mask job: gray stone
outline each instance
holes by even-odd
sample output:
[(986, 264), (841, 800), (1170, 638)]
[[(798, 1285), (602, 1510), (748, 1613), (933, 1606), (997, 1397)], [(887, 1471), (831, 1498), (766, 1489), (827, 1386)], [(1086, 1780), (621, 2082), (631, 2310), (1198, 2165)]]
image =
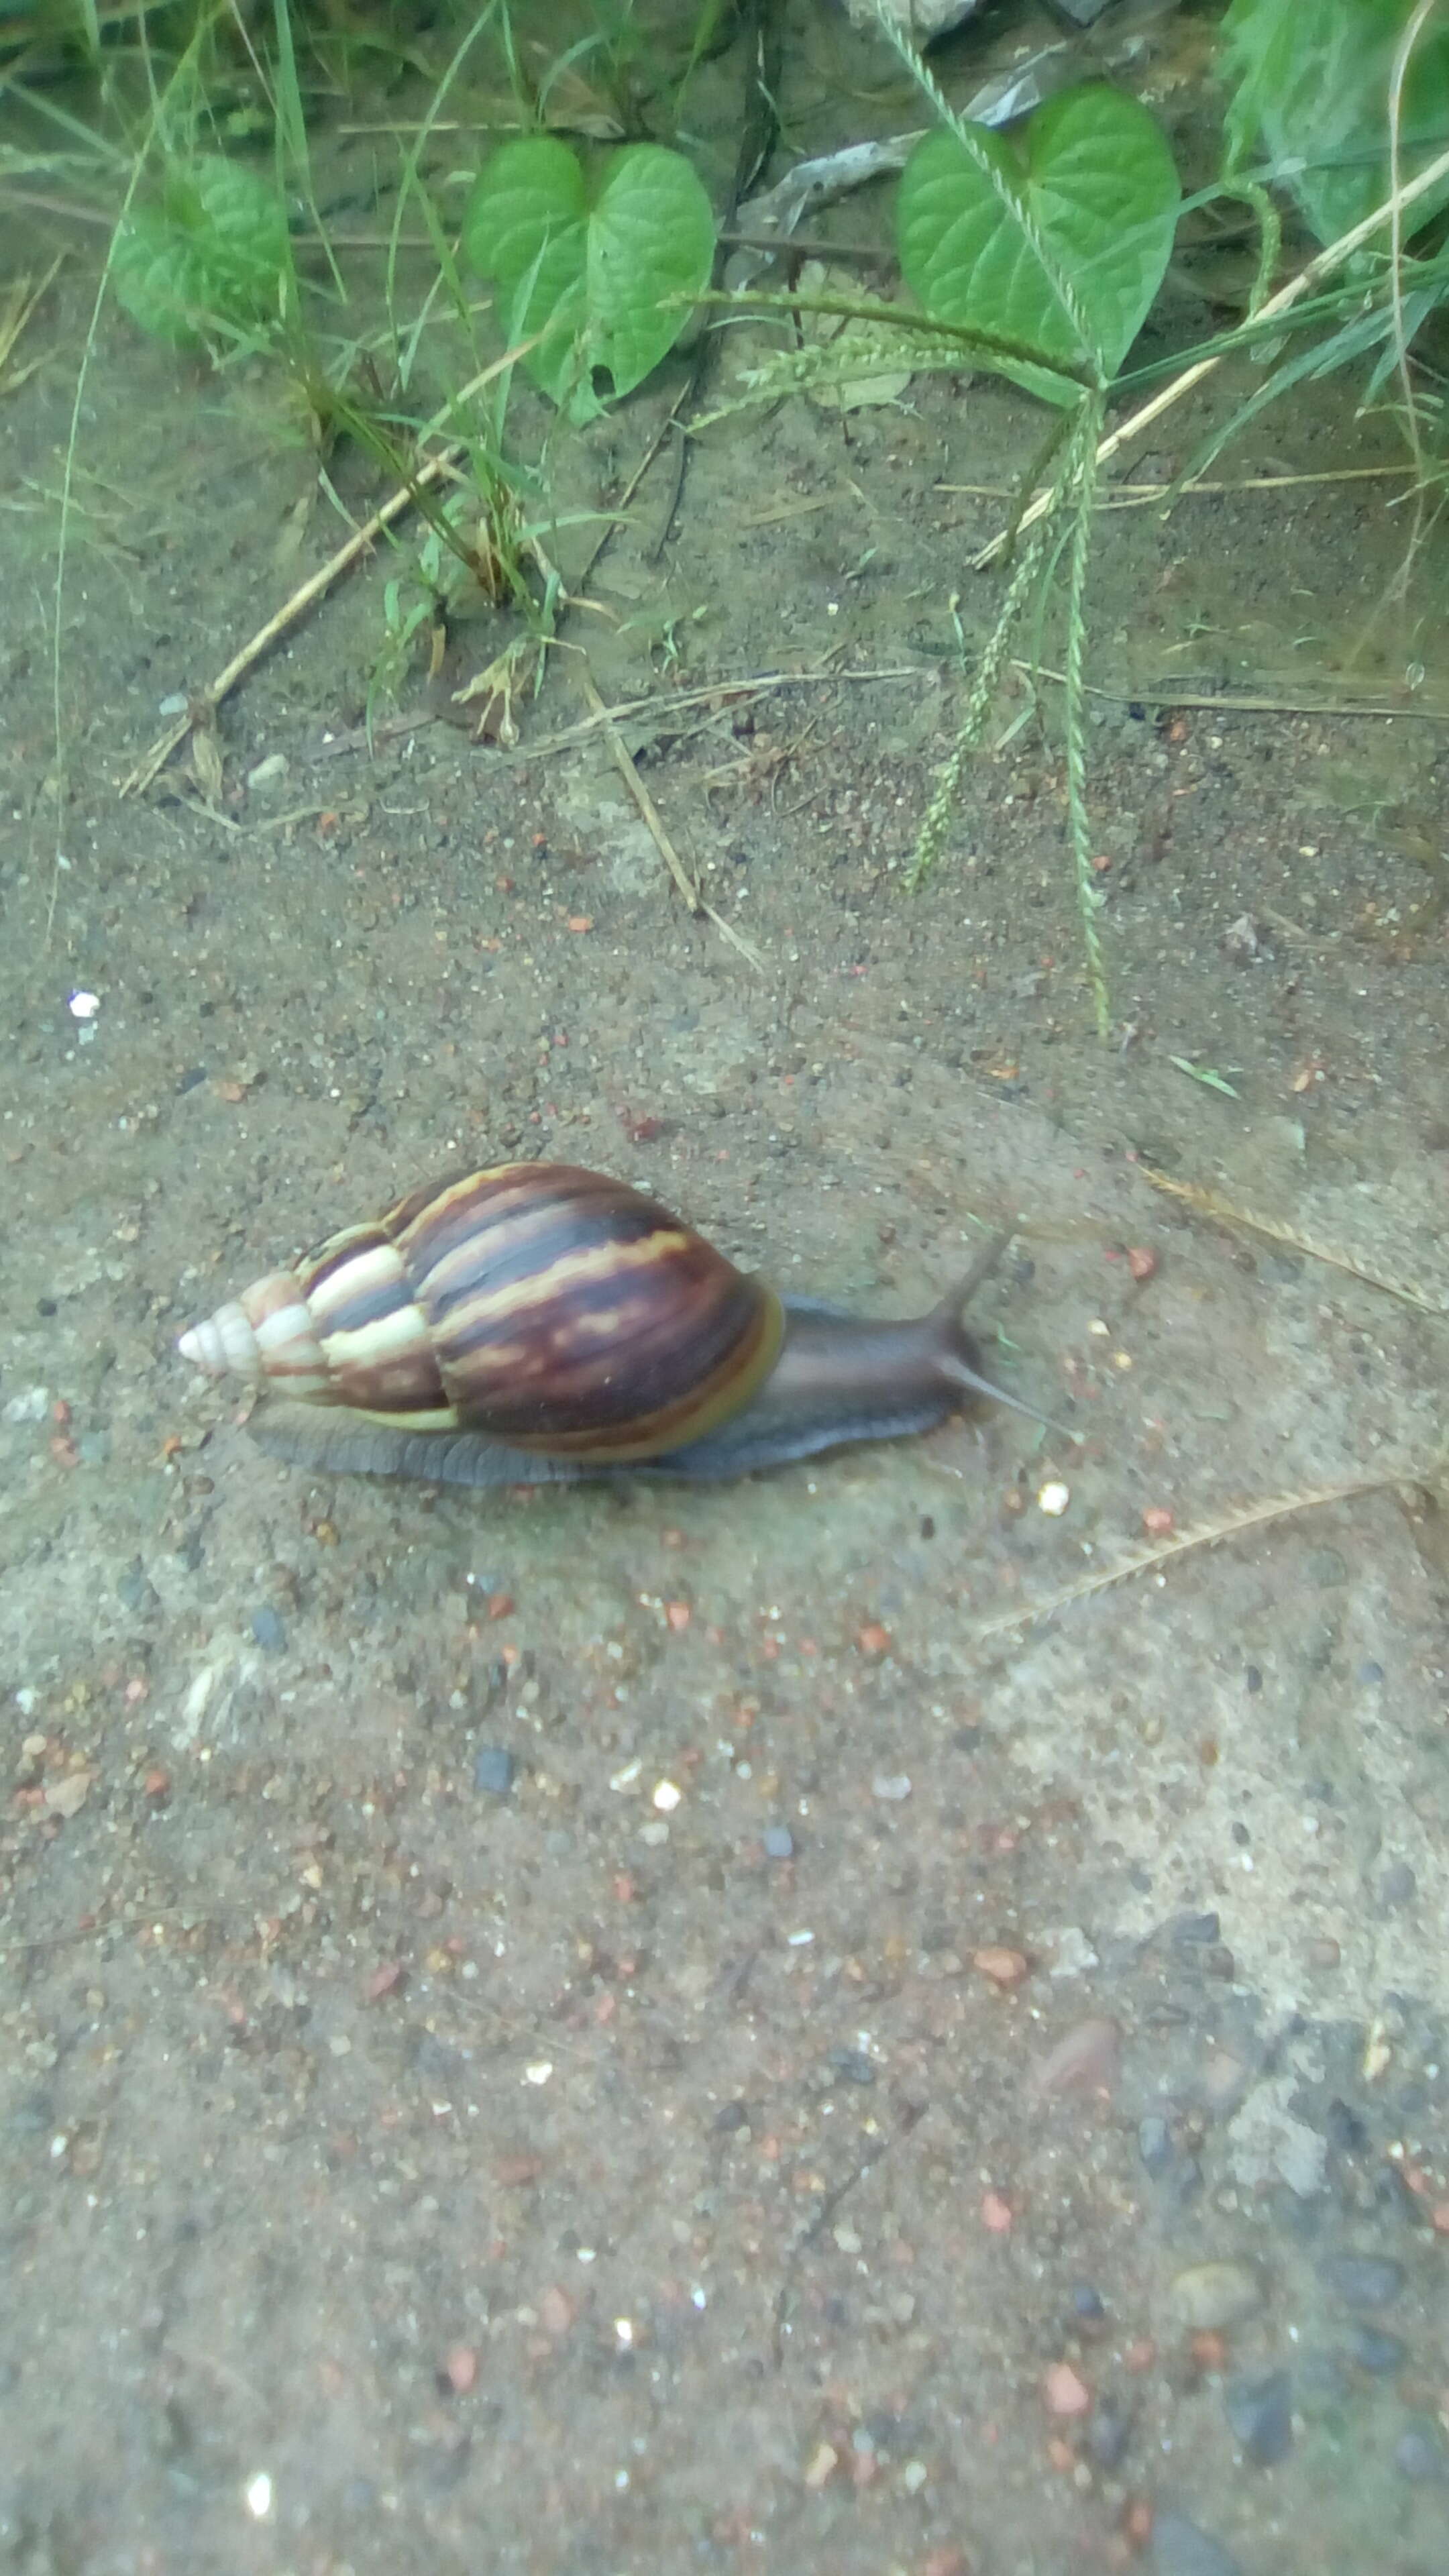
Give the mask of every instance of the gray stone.
[(1264, 2375), (1239, 2375), (1230, 2380), (1224, 2392), (1224, 2408), (1229, 2426), (1246, 2456), (1258, 2466), (1271, 2466), (1282, 2460), (1293, 2446), (1291, 2383), (1287, 2371), (1277, 2370)]
[(1322, 2276), (1329, 2289), (1349, 2308), (1358, 2311), (1372, 2311), (1391, 2304), (1403, 2291), (1406, 2277), (1401, 2266), (1390, 2258), (1346, 2254), (1331, 2258), (1322, 2266)]
[(1408, 2347), (1402, 2338), (1377, 2327), (1359, 2323), (1351, 2329), (1347, 2344), (1348, 2357), (1360, 2368), (1374, 2375), (1391, 2375), (1400, 2369), (1408, 2357)]
[(1087, 2426), (1087, 2445), (1093, 2461), (1103, 2472), (1111, 2472), (1119, 2467), (1129, 2445), (1132, 2428), (1132, 2417), (1109, 2399), (1096, 2409)]
[(1443, 2480), (1449, 2467), (1443, 2447), (1434, 2432), (1423, 2426), (1414, 2426), (1401, 2436), (1395, 2448), (1394, 2463), (1400, 2475), (1416, 2483)]
[(1139, 2156), (1147, 2172), (1156, 2179), (1166, 2172), (1173, 2159), (1173, 2146), (1167, 2123), (1160, 2115), (1149, 2115), (1140, 2122), (1138, 2133)]
[(1180, 2321), (1193, 2331), (1213, 2331), (1239, 2324), (1258, 2312), (1265, 2302), (1261, 2278), (1252, 2264), (1232, 2259), (1221, 2259), (1192, 2266), (1177, 2275), (1171, 2286), (1171, 2300)]
[(1241, 2561), (1183, 2513), (1170, 2509), (1157, 2512), (1153, 2526), (1151, 2564), (1155, 2576), (1241, 2576)]

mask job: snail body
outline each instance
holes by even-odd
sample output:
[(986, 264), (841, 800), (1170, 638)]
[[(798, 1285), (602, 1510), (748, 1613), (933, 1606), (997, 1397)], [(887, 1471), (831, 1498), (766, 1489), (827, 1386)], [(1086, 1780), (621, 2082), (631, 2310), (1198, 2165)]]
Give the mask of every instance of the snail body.
[(271, 1454), (313, 1468), (485, 1486), (648, 1474), (707, 1481), (751, 1473), (846, 1443), (926, 1430), (959, 1408), (967, 1391), (1015, 1404), (980, 1375), (977, 1348), (960, 1319), (966, 1288), (910, 1322), (870, 1321), (776, 1294), (648, 1196), (580, 1167), (507, 1162), (413, 1191), (377, 1220), (340, 1231), (292, 1270), (269, 1273), (180, 1338), (180, 1354), (210, 1374), (244, 1377), (267, 1394), (250, 1427)]

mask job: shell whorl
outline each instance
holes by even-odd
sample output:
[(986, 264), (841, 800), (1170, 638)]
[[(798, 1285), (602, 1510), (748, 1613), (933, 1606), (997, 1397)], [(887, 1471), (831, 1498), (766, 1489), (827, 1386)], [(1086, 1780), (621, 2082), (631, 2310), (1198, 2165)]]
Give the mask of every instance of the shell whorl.
[(251, 1376), (277, 1391), (426, 1433), (478, 1428), (521, 1450), (607, 1462), (647, 1459), (701, 1438), (748, 1403), (774, 1367), (784, 1329), (780, 1301), (657, 1203), (606, 1177), (574, 1167), (514, 1163), (489, 1168), (410, 1193), (379, 1220), (335, 1235), (293, 1273), (273, 1273), (181, 1339), (182, 1354), (204, 1368)]
[(256, 1385), (268, 1381), (292, 1395), (324, 1400), (330, 1375), (298, 1277), (292, 1272), (275, 1272), (264, 1276), (180, 1337), (177, 1345), (180, 1355), (212, 1376), (234, 1375)]

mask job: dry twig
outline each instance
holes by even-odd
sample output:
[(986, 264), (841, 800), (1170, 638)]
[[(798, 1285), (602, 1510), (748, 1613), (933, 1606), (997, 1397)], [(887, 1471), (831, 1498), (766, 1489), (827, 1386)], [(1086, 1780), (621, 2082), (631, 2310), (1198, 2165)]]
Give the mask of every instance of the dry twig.
[[(370, 551), (375, 539), (414, 506), (418, 494), (449, 478), (467, 452), (467, 440), (455, 439), (427, 460), (317, 572), (304, 582), (208, 685), (194, 696), (185, 715), (175, 721), (120, 783), (121, 796), (139, 793), (152, 783), (172, 754), (197, 724), (213, 716), (228, 694), (335, 583)], [(451, 399), (446, 413), (435, 417), (424, 435), (432, 434), (498, 375), (538, 345), (542, 332), (513, 348), (480, 372)]]
[(1442, 1456), (1425, 1468), (1406, 1467), (1281, 1496), (1225, 1513), (1220, 1519), (1135, 1552), (1113, 1567), (1086, 1574), (1045, 1601), (1000, 1614), (977, 1625), (972, 1632), (973, 1641), (981, 1641), (1050, 1618), (1063, 1608), (1160, 1568), (1189, 1552), (1217, 1546), (1299, 1513), (1373, 1493), (1415, 1487), (1433, 1489), (1443, 1478), (1446, 1462)]
[(1312, 1260), (1341, 1271), (1415, 1309), (1439, 1320), (1449, 1320), (1449, 1305), (1419, 1285), (1380, 1273), (1348, 1254), (1330, 1247), (1282, 1222), (1237, 1205), (1201, 1185), (1172, 1178), (1144, 1162), (1138, 1167), (1151, 1186), (1216, 1221), (1244, 1228)]
[(765, 963), (759, 951), (703, 897), (697, 883), (690, 877), (639, 774), (632, 759), (589, 674), (585, 671), (582, 685), (596, 721), (602, 726), (614, 759), (646, 825), (691, 913), (708, 915), (723, 937), (757, 969)]

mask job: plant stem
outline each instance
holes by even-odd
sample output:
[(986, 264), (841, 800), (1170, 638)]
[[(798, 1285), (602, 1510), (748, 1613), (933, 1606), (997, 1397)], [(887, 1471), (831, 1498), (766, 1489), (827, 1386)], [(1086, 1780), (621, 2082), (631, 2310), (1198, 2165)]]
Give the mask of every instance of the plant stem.
[(1067, 458), (1074, 512), (1070, 550), (1064, 702), (1069, 820), (1082, 933), (1098, 1037), (1105, 1042), (1110, 1031), (1110, 1001), (1096, 917), (1103, 899), (1094, 879), (1086, 788), (1085, 708), (1083, 686), (1085, 631), (1085, 589), (1090, 557), (1098, 446), (1104, 407), (1099, 397), (1083, 401)]

